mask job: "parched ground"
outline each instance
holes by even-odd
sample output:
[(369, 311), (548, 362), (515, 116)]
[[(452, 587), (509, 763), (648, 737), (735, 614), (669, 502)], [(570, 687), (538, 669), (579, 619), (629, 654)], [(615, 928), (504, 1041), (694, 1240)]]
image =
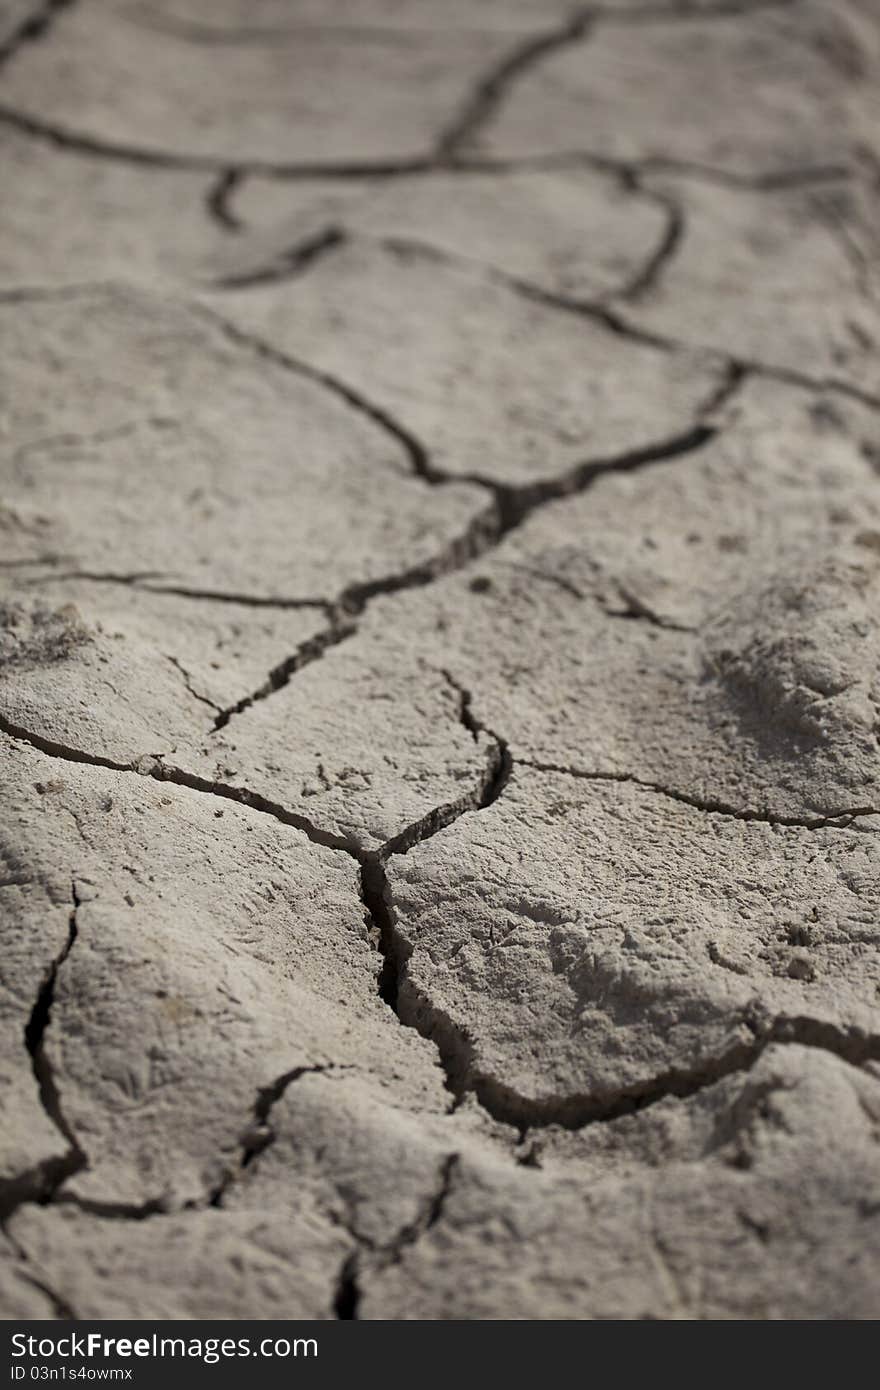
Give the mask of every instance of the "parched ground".
[(880, 1309), (880, 0), (610, 0), (580, 11), (553, 0), (6, 0), (0, 6), (0, 313), (3, 349), (0, 487), (1, 1013), (0, 1287), (8, 1317), (865, 1318)]

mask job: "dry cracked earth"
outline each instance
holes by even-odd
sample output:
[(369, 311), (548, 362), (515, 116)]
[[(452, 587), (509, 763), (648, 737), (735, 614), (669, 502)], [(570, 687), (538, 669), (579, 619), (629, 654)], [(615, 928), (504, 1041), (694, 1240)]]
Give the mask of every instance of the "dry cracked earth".
[(608, 0), (580, 11), (561, 0), (6, 0), (0, 6), (2, 420), (0, 722), (2, 732), (0, 1282), (7, 1317), (602, 1318), (876, 1318), (880, 1301), (880, 0)]

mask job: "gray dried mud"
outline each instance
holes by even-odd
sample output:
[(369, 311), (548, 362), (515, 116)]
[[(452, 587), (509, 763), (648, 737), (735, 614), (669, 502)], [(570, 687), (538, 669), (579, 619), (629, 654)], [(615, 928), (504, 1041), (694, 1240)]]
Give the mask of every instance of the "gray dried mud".
[(9, 188), (0, 211), (0, 307), (7, 362), (0, 402), (1, 1095), (0, 1298), (7, 1318), (875, 1318), (880, 1310), (880, 261), (880, 13), (874, 0), (561, 3), (244, 0), (15, 0), (0, 5), (0, 134)]

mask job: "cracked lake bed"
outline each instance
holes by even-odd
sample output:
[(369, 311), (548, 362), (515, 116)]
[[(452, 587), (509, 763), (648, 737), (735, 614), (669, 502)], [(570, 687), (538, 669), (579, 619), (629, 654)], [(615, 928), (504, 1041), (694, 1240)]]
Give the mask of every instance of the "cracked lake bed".
[(0, 208), (0, 805), (0, 1300), (7, 1318), (854, 1319), (880, 1314), (880, 9), (875, 0), (610, 0), (586, 8), (531, 0), (258, 0), (2, 0), (0, 11), (0, 134), (9, 191)]

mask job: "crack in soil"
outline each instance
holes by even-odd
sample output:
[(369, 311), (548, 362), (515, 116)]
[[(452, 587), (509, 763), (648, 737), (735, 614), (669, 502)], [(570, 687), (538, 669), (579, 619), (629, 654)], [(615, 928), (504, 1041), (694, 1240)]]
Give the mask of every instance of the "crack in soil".
[(483, 778), (477, 786), (456, 801), (437, 807), (390, 839), (378, 851), (360, 851), (361, 875), (361, 894), (383, 962), (378, 978), (379, 995), (403, 1024), (422, 1029), (401, 1013), (401, 999), (411, 948), (398, 931), (386, 869), (388, 859), (393, 855), (404, 855), (415, 845), (431, 837), (470, 811), (482, 810), (493, 804), (503, 792), (512, 772), (513, 760), (507, 742), (478, 722), (471, 713), (471, 694), (444, 672), (444, 676), (460, 698), (459, 720), (477, 741), (485, 733), (492, 741)]
[(723, 168), (675, 156), (655, 154), (630, 161), (589, 149), (573, 149), (541, 154), (501, 156), (459, 154), (443, 160), (428, 157), (279, 163), (247, 159), (234, 164), (220, 158), (176, 156), (172, 151), (154, 151), (110, 145), (65, 130), (7, 105), (0, 104), (0, 122), (31, 138), (48, 143), (67, 153), (150, 167), (186, 169), (214, 174), (215, 178), (206, 195), (207, 214), (227, 230), (236, 230), (244, 224), (228, 209), (228, 198), (248, 177), (257, 176), (280, 182), (296, 181), (391, 179), (440, 174), (462, 176), (547, 169), (589, 167), (629, 180), (641, 174), (666, 173), (758, 192), (803, 186), (831, 180), (854, 180), (858, 175), (857, 169), (841, 163), (768, 170), (756, 173)]
[[(673, 199), (645, 182), (651, 174), (665, 174), (755, 192), (769, 192), (858, 179), (859, 171), (844, 165), (805, 166), (754, 174), (733, 171), (657, 154), (630, 161), (589, 151), (573, 151), (556, 154), (502, 157), (482, 156), (474, 158), (462, 153), (423, 162), (403, 161), (397, 166), (368, 167), (349, 164), (289, 166), (259, 169), (247, 164), (220, 168), (205, 193), (206, 215), (225, 232), (239, 232), (247, 226), (231, 206), (232, 199), (250, 177), (261, 177), (277, 182), (308, 182), (315, 179), (362, 180), (372, 178), (384, 184), (388, 179), (457, 175), (465, 178), (518, 172), (589, 169), (615, 180), (625, 193), (662, 205), (668, 222), (657, 248), (617, 295), (624, 300), (643, 294), (647, 283), (654, 284), (665, 263), (676, 253), (685, 229), (685, 212)], [(300, 273), (313, 258), (352, 235), (347, 228), (330, 225), (311, 238), (290, 248), (281, 262), (257, 268), (252, 272), (213, 281), (216, 288), (235, 288), (277, 280)]]
[(236, 346), (243, 347), (265, 360), (323, 387), (391, 437), (402, 450), (415, 476), (430, 484), (445, 483), (450, 479), (431, 467), (425, 447), (407, 428), (387, 411), (341, 379), (273, 345), (262, 338), (240, 327), (207, 304), (190, 301), (190, 309)]
[[(390, 177), (457, 168), (459, 148), (474, 138), (504, 102), (513, 83), (550, 53), (585, 38), (594, 24), (636, 26), (641, 22), (703, 20), (745, 16), (762, 9), (783, 8), (798, 0), (723, 0), (715, 6), (695, 12), (689, 4), (644, 5), (623, 13), (597, 5), (580, 6), (556, 28), (526, 37), (477, 79), (460, 112), (436, 138), (433, 150), (414, 156), (304, 163), (249, 159), (232, 164), (221, 157), (186, 154), (90, 136), (6, 104), (0, 104), (0, 123), (63, 150), (142, 167), (181, 169), (213, 173), (217, 178), (205, 198), (206, 214), (225, 230), (236, 230), (237, 220), (229, 212), (226, 198), (237, 182), (250, 173), (281, 177)], [(25, 43), (46, 36), (56, 15), (77, 0), (47, 0), (42, 11), (28, 17), (0, 50), (0, 63), (11, 61)], [(623, 167), (621, 161), (605, 161)]]
[(229, 201), (239, 188), (244, 176), (242, 171), (234, 166), (220, 171), (208, 187), (205, 194), (205, 209), (208, 216), (221, 230), (227, 233), (234, 233), (240, 231), (243, 225), (239, 218), (232, 212)]
[(415, 1245), (441, 1220), (445, 1204), (452, 1190), (455, 1175), (460, 1163), (460, 1154), (451, 1152), (444, 1159), (439, 1170), (437, 1186), (414, 1221), (403, 1226), (391, 1240), (378, 1247), (358, 1239), (357, 1248), (346, 1256), (339, 1272), (333, 1306), (336, 1319), (357, 1321), (362, 1295), (362, 1280), (365, 1265), (369, 1264), (370, 1271), (378, 1272), (400, 1262), (406, 1249)]
[(624, 286), (609, 296), (630, 303), (645, 296), (659, 284), (669, 263), (676, 257), (686, 236), (687, 221), (684, 209), (672, 196), (644, 185), (637, 176), (633, 178), (632, 191), (655, 203), (665, 215), (665, 226), (656, 247), (641, 267), (637, 269)]
[(747, 822), (811, 830), (832, 829), (849, 829), (859, 818), (877, 815), (880, 809), (869, 805), (845, 808), (812, 818), (780, 815), (743, 808), (712, 798), (697, 797), (632, 774), (598, 770), (590, 771), (551, 762), (518, 758), (517, 765), (531, 768), (536, 771), (556, 773), (585, 781), (606, 782), (637, 786), (699, 811)]
[(219, 717), (221, 713), (220, 707), (212, 700), (196, 691), (192, 683), (192, 679), (189, 673), (174, 655), (165, 653), (165, 658), (181, 676), (186, 689), (192, 698), (214, 710), (215, 714)]
[(71, 884), (72, 906), (68, 921), (68, 936), (60, 952), (53, 962), (40, 988), (24, 1032), (25, 1045), (31, 1058), (34, 1076), (37, 1082), (42, 1106), (48, 1116), (78, 1158), (84, 1159), (81, 1148), (63, 1114), (51, 1066), (44, 1050), (45, 1034), (50, 1022), (58, 974), (74, 947), (78, 936), (77, 913), (80, 904), (75, 884)]
[(584, 460), (554, 478), (523, 485), (502, 484), (477, 472), (458, 476), (435, 467), (426, 448), (398, 420), (335, 377), (301, 362), (231, 323), (214, 310), (198, 304), (196, 308), (220, 333), (277, 365), (321, 383), (392, 437), (405, 453), (413, 475), (431, 486), (477, 485), (490, 496), (487, 507), (470, 520), (465, 530), (429, 559), (404, 570), (350, 585), (333, 601), (325, 601), (331, 622), (326, 632), (308, 640), (274, 670), (256, 691), (224, 710), (213, 728), (223, 728), (234, 715), (287, 684), (293, 674), (356, 631), (348, 619), (361, 615), (372, 598), (426, 586), (482, 558), (535, 511), (551, 501), (585, 491), (598, 478), (609, 472), (634, 472), (652, 464), (699, 450), (717, 436), (718, 426), (704, 422), (740, 389), (748, 373), (740, 363), (727, 363), (716, 388), (697, 412), (697, 421), (677, 435), (606, 458)]
[(490, 281), (500, 284), (524, 298), (578, 317), (589, 319), (614, 335), (660, 351), (688, 355), (700, 354), (732, 371), (784, 382), (814, 393), (840, 393), (873, 410), (880, 411), (880, 396), (838, 377), (815, 377), (792, 368), (730, 353), (714, 345), (675, 338), (643, 328), (637, 322), (618, 311), (612, 301), (622, 296), (611, 294), (608, 299), (591, 300), (572, 297), (549, 290), (466, 255), (439, 248), (419, 238), (379, 237), (371, 238), (390, 253), (402, 256), (420, 256), (427, 260), (472, 268), (480, 267)]
[[(186, 586), (150, 582), (160, 576), (155, 572), (116, 573), (74, 569), (60, 572), (54, 570), (48, 573), (25, 577), (24, 582), (35, 586), (47, 583), (84, 582), (132, 587), (146, 593), (178, 597), (190, 600), (257, 608), (284, 610), (319, 609), (331, 618), (335, 607), (329, 600), (318, 598), (281, 596), (273, 597), (230, 591), (208, 590)], [(14, 562), (8, 562), (8, 567), (41, 565), (50, 566), (57, 562), (57, 557), (47, 556), (38, 560)]]
[(289, 1088), (305, 1076), (356, 1070), (352, 1065), (327, 1063), (323, 1064), (305, 1064), (292, 1068), (258, 1091), (253, 1107), (251, 1120), (240, 1139), (240, 1153), (237, 1167), (226, 1171), (220, 1181), (209, 1195), (207, 1204), (215, 1208), (223, 1206), (226, 1194), (234, 1184), (240, 1180), (246, 1169), (277, 1140), (277, 1131), (272, 1127), (270, 1119), (272, 1109), (282, 1098)]
[(52, 1308), (54, 1318), (61, 1320), (79, 1320), (73, 1305), (42, 1278), (25, 1268), (18, 1271), (19, 1277), (43, 1294)]
[(326, 254), (344, 245), (348, 238), (345, 230), (335, 225), (329, 225), (280, 252), (275, 253), (267, 264), (248, 270), (222, 275), (211, 282), (214, 287), (223, 290), (234, 290), (295, 279)]
[(451, 159), (460, 148), (470, 142), (489, 121), (507, 95), (512, 84), (542, 58), (580, 40), (587, 34), (592, 20), (590, 11), (580, 10), (559, 26), (544, 33), (527, 37), (499, 60), (479, 80), (467, 99), (461, 112), (440, 135), (435, 145), (435, 158), (440, 161)]
[(77, 0), (45, 0), (40, 9), (26, 15), (20, 24), (10, 34), (0, 48), (0, 66), (10, 62), (19, 50), (28, 44), (42, 40), (47, 37), (58, 14), (62, 11), (71, 7)]
[[(641, 21), (686, 21), (695, 18), (694, 10), (687, 4), (645, 5), (622, 12), (599, 5), (582, 5), (552, 29), (523, 38), (506, 54), (494, 62), (478, 80), (459, 113), (440, 135), (435, 144), (434, 159), (437, 164), (454, 160), (459, 151), (475, 140), (508, 98), (515, 83), (548, 56), (588, 38), (595, 26), (621, 24), (636, 26)], [(699, 13), (696, 17), (702, 20), (746, 15), (761, 9), (786, 7), (797, 0), (730, 0)]]
[[(475, 720), (471, 695), (447, 671), (442, 674), (459, 696), (459, 720), (477, 740), (483, 734), (493, 741), (486, 772), (479, 786), (454, 802), (438, 807), (388, 841), (379, 851), (362, 851), (343, 837), (320, 829), (306, 818), (250, 790), (197, 777), (149, 756), (129, 765), (62, 746), (0, 717), (0, 729), (51, 755), (167, 781), (243, 804), (303, 831), (315, 843), (347, 853), (360, 864), (362, 897), (384, 962), (377, 978), (380, 995), (404, 1025), (413, 1027), (436, 1044), (450, 1089), (457, 1098), (470, 1090), (495, 1119), (514, 1124), (584, 1123), (609, 1118), (668, 1094), (686, 1094), (754, 1061), (755, 1049), (739, 1049), (697, 1076), (669, 1076), (600, 1108), (583, 1098), (527, 1100), (473, 1069), (473, 1047), (446, 1015), (419, 995), (408, 978), (407, 965), (413, 947), (400, 933), (392, 908), (385, 864), (391, 855), (404, 853), (468, 812), (490, 806), (504, 790), (513, 765), (507, 742)], [(500, 485), (481, 478), (472, 479), (493, 493), (494, 511), (439, 559), (409, 571), (349, 588), (335, 607), (337, 611), (358, 613), (374, 595), (426, 584), (492, 549), (539, 505), (584, 489), (607, 471), (629, 471), (700, 448), (718, 432), (715, 427), (699, 423), (675, 438), (607, 460), (588, 460), (557, 479), (516, 488)], [(277, 668), (263, 686), (237, 706), (242, 709), (287, 683), (295, 671), (352, 632), (333, 627), (316, 639), (312, 639)], [(453, 480), (431, 468), (424, 450), (385, 415), (367, 404), (365, 412), (391, 431), (435, 484)], [(739, 388), (749, 368), (734, 362), (705, 409), (713, 409)], [(290, 366), (285, 356), (233, 328), (232, 335), (249, 343), (260, 353)], [(737, 815), (736, 808), (697, 803), (701, 809)], [(851, 817), (873, 813), (871, 808), (856, 808), (840, 814)], [(211, 312), (208, 316), (227, 332), (226, 322)], [(764, 819), (742, 811), (740, 819)], [(219, 727), (223, 726), (237, 709), (232, 707)], [(842, 817), (825, 818), (823, 826)], [(350, 397), (347, 387), (338, 393)]]
[[(559, 1096), (529, 1097), (471, 1065), (472, 1047), (465, 1043), (464, 1067), (459, 1084), (461, 1095), (472, 1091), (484, 1109), (498, 1121), (518, 1128), (523, 1140), (531, 1129), (553, 1126), (578, 1131), (592, 1124), (609, 1122), (673, 1097), (688, 1098), (732, 1075), (749, 1072), (772, 1044), (797, 1045), (826, 1051), (855, 1067), (880, 1059), (880, 1037), (853, 1026), (845, 1028), (807, 1016), (782, 1016), (762, 1019), (744, 1015), (740, 1022), (751, 1038), (735, 1040), (721, 1053), (689, 1068), (672, 1068), (662, 1074), (617, 1089), (607, 1098), (575, 1093)], [(441, 1021), (449, 1035), (445, 1044), (451, 1048), (461, 1040), (451, 1038), (452, 1025), (445, 1015)]]
[(4, 1228), (5, 1235), (19, 1262), (16, 1272), (19, 1277), (41, 1293), (48, 1301), (56, 1318), (68, 1320), (78, 1320), (78, 1316), (71, 1303), (49, 1284), (42, 1274), (38, 1275), (34, 1272), (29, 1255), (14, 1234)]
[[(304, 832), (311, 842), (347, 854), (359, 864), (362, 899), (382, 958), (377, 990), (399, 1021), (433, 1042), (455, 1100), (472, 1093), (489, 1116), (526, 1134), (530, 1128), (557, 1125), (572, 1129), (617, 1118), (672, 1096), (688, 1097), (734, 1073), (749, 1071), (773, 1043), (823, 1048), (855, 1066), (880, 1059), (880, 1036), (808, 1017), (741, 1017), (742, 1035), (720, 1053), (691, 1068), (671, 1070), (603, 1097), (581, 1094), (529, 1097), (476, 1066), (474, 1043), (460, 1025), (419, 991), (408, 970), (413, 948), (396, 921), (387, 863), (467, 814), (487, 809), (502, 795), (514, 768), (508, 742), (474, 715), (472, 693), (444, 669), (440, 673), (458, 698), (458, 720), (476, 742), (490, 741), (486, 769), (478, 785), (456, 801), (436, 807), (374, 851), (365, 851), (256, 792), (196, 776), (149, 756), (125, 764), (62, 745), (0, 717), (0, 730), (53, 757), (166, 781), (236, 802)], [(223, 710), (194, 690), (186, 670), (169, 655), (193, 696), (215, 710), (214, 732), (226, 727), (232, 717), (287, 685), (295, 673), (358, 631), (354, 621), (373, 598), (428, 584), (479, 559), (546, 502), (583, 491), (607, 471), (629, 472), (700, 449), (719, 433), (705, 418), (734, 393), (749, 374), (768, 376), (814, 391), (837, 391), (879, 410), (880, 398), (838, 380), (817, 380), (791, 370), (704, 349), (725, 365), (726, 376), (688, 430), (608, 459), (585, 460), (555, 479), (513, 487), (476, 474), (461, 477), (435, 468), (424, 445), (388, 412), (336, 378), (273, 348), (199, 305), (231, 337), (284, 367), (321, 384), (385, 431), (403, 449), (413, 475), (433, 487), (469, 482), (487, 491), (490, 505), (434, 558), (400, 572), (350, 585), (335, 600), (267, 598), (155, 585), (156, 574), (118, 575), (73, 572), (49, 577), (122, 584), (193, 599), (282, 608), (322, 608), (330, 624), (274, 667), (258, 689)], [(739, 0), (698, 14), (689, 6), (644, 6), (623, 14), (592, 7), (580, 10), (559, 28), (523, 41), (482, 77), (430, 155), (421, 159), (312, 166), (261, 164), (222, 167), (216, 160), (106, 145), (0, 106), (0, 122), (77, 152), (144, 165), (210, 171), (216, 175), (205, 195), (206, 213), (227, 232), (243, 225), (230, 210), (229, 198), (249, 172), (296, 178), (486, 172), (499, 163), (465, 164), (458, 153), (493, 117), (515, 80), (547, 54), (587, 36), (593, 23), (636, 23), (643, 19), (745, 15), (795, 0)], [(59, 972), (76, 943), (79, 901), (74, 883), (67, 939), (38, 991), (24, 1034), (43, 1109), (69, 1147), (67, 1154), (48, 1160), (5, 1184), (0, 1216), (6, 1217), (23, 1201), (68, 1203), (101, 1219), (141, 1220), (167, 1212), (161, 1198), (134, 1205), (83, 1198), (61, 1190), (63, 1183), (87, 1165), (87, 1158), (66, 1120), (45, 1044)], [(635, 165), (582, 155), (569, 157), (616, 173), (631, 193), (655, 200), (667, 215), (657, 246), (612, 299), (633, 303), (657, 284), (687, 231), (684, 211), (672, 197), (641, 185), (641, 173), (653, 169), (677, 170), (690, 176), (765, 190), (851, 177), (851, 171), (832, 167), (751, 178), (658, 158)], [(359, 1243), (340, 1268), (333, 1305), (337, 1318), (357, 1320), (366, 1272), (396, 1263), (441, 1220), (461, 1159), (453, 1152), (443, 1159), (436, 1187), (417, 1216), (382, 1245)], [(815, 820), (772, 816), (686, 795), (631, 775), (586, 771), (524, 760), (521, 765), (590, 780), (630, 783), (708, 813), (810, 830), (847, 828), (876, 808), (854, 807)], [(219, 1208), (229, 1187), (276, 1139), (270, 1113), (290, 1085), (307, 1075), (347, 1069), (329, 1063), (297, 1066), (258, 1091), (250, 1124), (241, 1137), (239, 1161), (206, 1200)], [(591, 319), (616, 335), (666, 351), (695, 351), (695, 346), (646, 332), (603, 302), (582, 302), (548, 292), (489, 267), (487, 274), (526, 298)], [(331, 225), (260, 270), (226, 277), (217, 283), (229, 290), (294, 276), (345, 239), (346, 232)], [(0, 63), (47, 32), (55, 15), (74, 0), (50, 0), (0, 48)], [(20, 1275), (45, 1295), (59, 1318), (76, 1318), (72, 1305), (26, 1269)], [(453, 259), (421, 243), (386, 240), (387, 249)], [(634, 608), (625, 615), (667, 625), (649, 610)], [(503, 167), (547, 167), (548, 161), (511, 161)], [(2, 298), (41, 292), (23, 288)]]
[[(470, 1093), (494, 1120), (517, 1128), (523, 1139), (531, 1128), (558, 1125), (572, 1130), (612, 1120), (672, 1096), (689, 1097), (731, 1074), (751, 1069), (771, 1043), (792, 1043), (825, 1049), (853, 1065), (880, 1059), (880, 1038), (854, 1026), (845, 1028), (806, 1016), (765, 1018), (744, 1014), (740, 1022), (750, 1037), (737, 1039), (722, 1053), (688, 1069), (671, 1069), (659, 1076), (621, 1088), (608, 1098), (579, 1094), (544, 1097), (528, 1097), (476, 1066), (474, 1044), (463, 1029), (414, 985), (407, 970), (413, 947), (397, 925), (386, 869), (388, 859), (433, 836), (468, 812), (484, 810), (500, 797), (511, 775), (513, 760), (506, 742), (486, 728), (473, 714), (471, 693), (446, 672), (442, 673), (459, 698), (458, 719), (475, 737), (490, 736), (493, 746), (481, 784), (458, 801), (436, 808), (387, 842), (379, 851), (364, 851), (312, 826), (306, 832), (313, 841), (341, 850), (361, 864), (361, 895), (382, 961), (376, 984), (380, 995), (402, 1025), (413, 1028), (436, 1046), (447, 1086), (457, 1103)], [(61, 1114), (50, 1073), (46, 1073), (41, 1044), (53, 1000), (55, 979), (76, 938), (75, 902), (69, 939), (40, 992), (26, 1035), (47, 1111), (71, 1145), (70, 1153), (53, 1167), (42, 1166), (37, 1183), (27, 1174), (7, 1201), (5, 1215), (23, 1201), (50, 1201), (62, 1183), (85, 1164), (85, 1158)], [(173, 769), (156, 770), (154, 763), (135, 767), (98, 759), (98, 765), (172, 781), (240, 801), (292, 825), (303, 819), (243, 789), (213, 786)], [(336, 1069), (329, 1065), (294, 1068), (258, 1094), (254, 1109), (255, 1124), (242, 1140), (242, 1170), (274, 1137), (267, 1125), (270, 1110), (287, 1086), (306, 1073)], [(71, 1201), (94, 1215), (141, 1219), (165, 1210), (160, 1199), (136, 1207), (88, 1200), (61, 1193), (57, 1200)], [(347, 1317), (356, 1317), (360, 1263), (355, 1251), (341, 1270), (336, 1305)], [(211, 1201), (217, 1206), (236, 1174), (224, 1178)], [(66, 750), (72, 761), (97, 761)]]
[(324, 655), (327, 650), (342, 643), (352, 636), (357, 630), (353, 623), (336, 620), (326, 629), (301, 642), (294, 652), (271, 669), (264, 683), (254, 691), (225, 708), (214, 707), (217, 713), (210, 732), (214, 733), (224, 728), (234, 716), (288, 685), (294, 674)]
[(166, 782), (240, 804), (301, 831), (314, 843), (324, 847), (354, 853), (352, 846), (345, 837), (321, 829), (305, 817), (249, 789), (205, 778), (165, 763), (160, 756), (148, 754), (126, 763), (67, 746), (18, 725), (0, 714), (0, 732), (41, 752), (64, 761), (99, 767), (116, 772), (152, 778), (160, 782)]
[(4, 1221), (24, 1202), (49, 1203), (64, 1181), (86, 1167), (86, 1156), (64, 1115), (52, 1067), (45, 1050), (45, 1035), (50, 1022), (58, 975), (74, 947), (78, 936), (77, 915), (80, 903), (75, 884), (71, 884), (72, 907), (69, 914), (67, 939), (48, 969), (40, 986), (24, 1030), (24, 1044), (29, 1055), (41, 1105), (46, 1115), (65, 1142), (67, 1149), (65, 1154), (51, 1157), (20, 1174), (3, 1182), (0, 1192), (0, 1221)]

